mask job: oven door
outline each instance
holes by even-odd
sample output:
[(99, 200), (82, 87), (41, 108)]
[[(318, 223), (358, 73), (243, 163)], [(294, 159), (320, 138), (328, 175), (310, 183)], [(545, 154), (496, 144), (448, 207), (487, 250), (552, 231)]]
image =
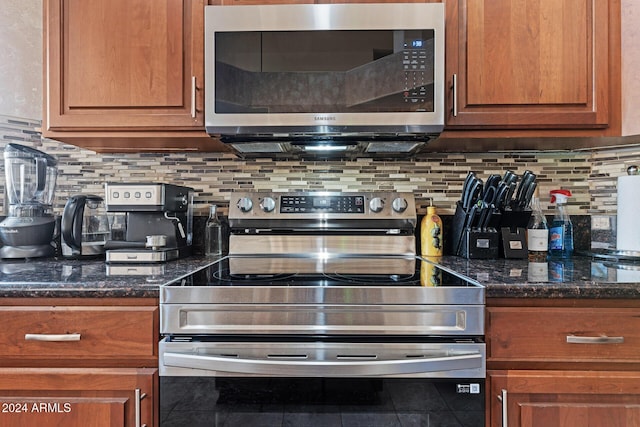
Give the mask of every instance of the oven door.
[(160, 427), (191, 425), (236, 426), (430, 426), (441, 425), (482, 427), (485, 421), (485, 344), (478, 342), (404, 343), (386, 342), (286, 342), (283, 338), (273, 342), (253, 341), (206, 342), (197, 337), (167, 337), (160, 343)]

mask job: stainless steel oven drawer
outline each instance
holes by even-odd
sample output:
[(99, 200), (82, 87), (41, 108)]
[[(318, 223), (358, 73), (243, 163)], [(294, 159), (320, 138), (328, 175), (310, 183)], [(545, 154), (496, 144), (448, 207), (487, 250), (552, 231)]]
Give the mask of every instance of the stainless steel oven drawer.
[(161, 321), (160, 330), (162, 334), (292, 334), (313, 335), (320, 334), (397, 335), (480, 336), (484, 335), (484, 307), (479, 305), (341, 305), (315, 304), (294, 305), (280, 304), (161, 304)]

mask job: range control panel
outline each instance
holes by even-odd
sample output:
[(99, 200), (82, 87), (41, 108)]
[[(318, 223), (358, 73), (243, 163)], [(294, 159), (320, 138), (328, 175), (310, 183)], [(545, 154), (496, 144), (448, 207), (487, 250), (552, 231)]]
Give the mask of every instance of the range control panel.
[(404, 218), (410, 219), (416, 217), (415, 201), (411, 193), (376, 192), (362, 193), (298, 192), (294, 193), (235, 193), (230, 201), (229, 210), (229, 219), (240, 218), (267, 219), (271, 220), (282, 219), (314, 219), (327, 220), (343, 218), (354, 219), (363, 218), (374, 218), (378, 219), (391, 218), (395, 219)]
[(310, 213), (314, 212), (331, 213), (365, 213), (365, 197), (360, 195), (354, 196), (330, 196), (310, 195), (306, 196), (281, 196), (280, 201), (280, 213)]

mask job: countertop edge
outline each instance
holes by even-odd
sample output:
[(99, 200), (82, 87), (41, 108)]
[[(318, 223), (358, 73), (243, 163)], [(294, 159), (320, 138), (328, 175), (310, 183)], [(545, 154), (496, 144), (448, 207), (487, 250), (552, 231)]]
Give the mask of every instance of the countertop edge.
[[(159, 298), (161, 286), (184, 278), (215, 263), (219, 258), (195, 256), (155, 266), (163, 274), (109, 276), (109, 270), (103, 261), (85, 261), (35, 260), (0, 264), (0, 298)], [(558, 279), (556, 270), (558, 266), (553, 260), (548, 263), (549, 271), (546, 282), (532, 280), (531, 265), (525, 260), (508, 260), (502, 259), (478, 260), (449, 256), (444, 256), (433, 263), (456, 273), (485, 288), (485, 298), (523, 298), (574, 299), (640, 299), (640, 280), (625, 283), (608, 281), (606, 277), (593, 276), (600, 273), (591, 258), (578, 256), (566, 263), (565, 275)]]

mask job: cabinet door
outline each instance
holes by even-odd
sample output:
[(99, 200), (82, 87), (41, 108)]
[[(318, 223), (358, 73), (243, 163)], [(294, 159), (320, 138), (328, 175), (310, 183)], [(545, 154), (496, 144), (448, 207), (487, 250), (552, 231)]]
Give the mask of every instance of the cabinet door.
[(162, 129), (173, 130), (203, 128), (203, 40), (204, 0), (46, 0), (44, 4), (45, 34), (45, 131), (85, 130)]
[(1, 368), (0, 373), (0, 426), (25, 427), (37, 426), (44, 427), (62, 426), (131, 427), (145, 425), (149, 427), (158, 425), (156, 414), (158, 410), (156, 401), (158, 382), (156, 369), (7, 369)]
[(447, 96), (448, 105), (447, 128), (493, 128), (512, 129), (535, 128), (603, 128), (609, 123), (609, 9), (607, 0), (447, 0), (447, 84), (452, 89)]
[(630, 372), (507, 371), (497, 373), (489, 372), (490, 390), (490, 426), (499, 427), (507, 425), (511, 427), (596, 427), (602, 426), (633, 427), (640, 425), (640, 373)]

